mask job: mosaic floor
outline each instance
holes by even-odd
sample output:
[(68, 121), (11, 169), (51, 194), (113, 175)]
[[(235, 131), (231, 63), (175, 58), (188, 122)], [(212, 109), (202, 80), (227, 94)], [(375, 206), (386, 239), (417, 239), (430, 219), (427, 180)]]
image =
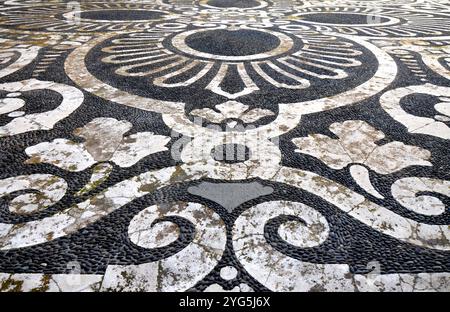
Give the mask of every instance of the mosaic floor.
[(0, 2), (0, 291), (450, 291), (450, 3), (446, 0), (375, 0), (275, 1), (251, 0), (59, 1), (9, 0)]

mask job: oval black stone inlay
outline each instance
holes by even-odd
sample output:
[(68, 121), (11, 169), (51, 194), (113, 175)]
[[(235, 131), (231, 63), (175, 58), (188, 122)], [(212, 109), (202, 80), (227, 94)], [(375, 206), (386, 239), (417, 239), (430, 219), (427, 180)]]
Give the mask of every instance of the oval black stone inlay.
[(255, 7), (260, 5), (261, 4), (257, 1), (253, 0), (210, 0), (206, 3), (211, 6), (223, 8), (231, 7), (242, 8), (250, 8)]
[(145, 20), (153, 20), (158, 19), (162, 17), (164, 13), (162, 12), (147, 10), (100, 10), (96, 11), (86, 11), (80, 13), (80, 17), (86, 19), (99, 20), (122, 21)]
[(264, 32), (253, 30), (237, 30), (233, 31), (227, 30), (210, 30), (193, 34), (186, 38), (186, 44), (194, 50), (215, 55), (230, 56), (241, 56), (252, 55), (271, 51), (280, 45), (280, 40), (275, 36)]

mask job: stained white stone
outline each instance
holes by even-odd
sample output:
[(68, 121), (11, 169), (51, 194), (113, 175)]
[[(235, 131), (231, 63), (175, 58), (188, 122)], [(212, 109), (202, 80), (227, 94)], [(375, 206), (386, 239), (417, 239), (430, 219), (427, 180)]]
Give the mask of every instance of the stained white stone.
[(360, 186), (367, 192), (375, 197), (383, 199), (384, 197), (375, 189), (370, 180), (370, 175), (368, 170), (364, 167), (360, 165), (352, 165), (350, 168), (350, 173), (353, 178), (358, 185)]
[(230, 290), (223, 290), (225, 289), (221, 286), (217, 284), (213, 284), (207, 287), (204, 291), (205, 292), (253, 292), (253, 289), (249, 286), (246, 284), (243, 283), (238, 286), (237, 286)]
[[(236, 101), (227, 101), (227, 102), (214, 106), (218, 112), (209, 108), (197, 109), (194, 110), (189, 114), (203, 118), (211, 122), (216, 123), (220, 123), (227, 119), (239, 119), (246, 123), (250, 123), (255, 122), (264, 117), (271, 116), (275, 114), (271, 111), (266, 109), (255, 108), (251, 110), (249, 106)], [(231, 128), (235, 128), (232, 125)]]
[(0, 198), (13, 192), (30, 189), (35, 191), (38, 193), (30, 193), (19, 195), (12, 199), (9, 204), (9, 208), (10, 212), (18, 214), (28, 214), (43, 210), (60, 200), (65, 194), (68, 187), (66, 182), (61, 178), (46, 174), (34, 174), (36, 175), (13, 177), (15, 178), (8, 178), (0, 181)]
[(238, 273), (237, 269), (233, 267), (227, 266), (229, 267), (225, 267), (220, 270), (220, 276), (225, 280), (232, 280), (236, 278)]
[[(49, 130), (53, 128), (56, 123), (65, 118), (75, 111), (83, 102), (84, 96), (81, 91), (74, 87), (59, 83), (47, 81), (42, 81), (34, 79), (21, 81), (0, 84), (0, 90), (10, 92), (25, 92), (46, 89), (59, 93), (63, 98), (60, 104), (55, 109), (45, 112), (29, 114), (15, 118), (7, 124), (0, 127), (0, 137), (12, 135), (38, 130)], [(14, 110), (19, 108), (19, 100), (21, 105), (24, 100), (13, 98), (7, 98), (11, 101), (16, 101)], [(2, 77), (3, 69), (0, 72), (0, 77)], [(12, 110), (8, 109), (5, 111), (9, 112)]]
[(20, 97), (22, 94), (19, 92), (12, 92), (14, 93), (10, 93), (5, 96), (8, 97), (14, 97), (12, 98), (16, 97)]
[(115, 152), (110, 160), (118, 165), (122, 167), (129, 167), (133, 165), (143, 158), (149, 155), (159, 152), (167, 150), (166, 144), (170, 141), (169, 137), (160, 135), (156, 135), (150, 132), (140, 132), (142, 133), (137, 133), (124, 138), (124, 139)]
[(19, 117), (25, 115), (25, 112), (23, 111), (14, 111), (16, 112), (12, 112), (7, 115), (9, 117), (14, 118)]
[(432, 154), (429, 151), (415, 146), (407, 145), (401, 142), (394, 141), (383, 145), (377, 145), (376, 142), (384, 138), (383, 132), (377, 130), (364, 121), (354, 120), (349, 120), (342, 123), (335, 123), (330, 126), (330, 130), (337, 135), (340, 139), (333, 139), (327, 136), (320, 134), (314, 134), (304, 138), (297, 138), (292, 141), (300, 148), (295, 152), (307, 154), (318, 158), (334, 169), (341, 169), (349, 164), (354, 163), (365, 164), (375, 171), (382, 174), (388, 174), (413, 165), (432, 166), (428, 160)]
[(2, 291), (11, 292), (89, 292), (98, 291), (102, 279), (102, 275), (63, 274), (8, 274), (0, 273), (0, 287)]
[(122, 167), (130, 167), (148, 155), (167, 150), (166, 144), (170, 141), (169, 137), (158, 135), (148, 132), (137, 133), (129, 136), (123, 136), (132, 128), (131, 123), (110, 118), (96, 118), (83, 127), (75, 130), (75, 134), (85, 139), (84, 143), (78, 143), (65, 139), (56, 139), (51, 142), (46, 142), (27, 148), (26, 153), (32, 158), (27, 161), (29, 163), (48, 163), (69, 171), (82, 171), (90, 167), (100, 161), (111, 161)]
[(437, 111), (449, 117), (450, 117), (450, 102), (440, 102), (442, 103), (437, 103), (434, 107)]
[(0, 115), (9, 113), (21, 108), (25, 105), (26, 102), (22, 99), (16, 98), (2, 98), (4, 99), (0, 99)]
[(158, 282), (159, 262), (154, 262), (141, 265), (131, 265), (126, 267), (120, 266), (108, 266), (104, 275), (101, 290), (104, 291), (120, 291), (129, 292), (133, 291), (146, 292), (154, 292), (158, 290)]
[[(391, 90), (382, 95), (380, 99), (380, 103), (384, 110), (393, 118), (404, 125), (410, 133), (416, 133), (429, 135), (445, 139), (450, 139), (450, 127), (443, 123), (427, 117), (416, 116), (405, 111), (400, 104), (401, 99), (409, 95), (418, 93), (427, 94), (434, 96), (447, 96), (450, 92), (450, 88), (435, 85), (427, 83), (428, 84), (412, 86)], [(444, 108), (444, 105), (440, 105), (439, 108), (447, 112), (446, 108)]]
[(310, 172), (292, 168), (281, 168), (274, 180), (279, 182), (288, 184), (312, 193), (322, 198), (361, 222), (382, 233), (411, 244), (424, 247), (442, 250), (450, 250), (450, 230), (447, 225), (441, 225), (422, 223), (416, 221), (402, 216), (387, 208), (378, 205), (366, 199), (361, 195), (349, 189), (338, 183)]

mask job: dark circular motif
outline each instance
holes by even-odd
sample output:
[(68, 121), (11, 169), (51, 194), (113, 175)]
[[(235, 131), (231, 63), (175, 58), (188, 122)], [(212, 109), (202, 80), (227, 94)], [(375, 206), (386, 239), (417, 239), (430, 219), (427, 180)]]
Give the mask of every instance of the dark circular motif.
[(237, 30), (233, 31), (220, 29), (218, 30), (211, 30), (190, 35), (186, 39), (186, 44), (194, 50), (211, 54), (227, 56), (240, 56), (257, 54), (267, 52), (276, 48), (280, 44), (280, 40), (274, 35), (254, 30)]

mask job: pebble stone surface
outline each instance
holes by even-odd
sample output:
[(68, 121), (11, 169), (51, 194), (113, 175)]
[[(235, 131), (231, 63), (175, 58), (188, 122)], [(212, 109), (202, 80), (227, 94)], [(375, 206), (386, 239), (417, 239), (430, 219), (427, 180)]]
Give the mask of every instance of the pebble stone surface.
[(333, 291), (450, 292), (450, 4), (443, 0), (321, 0), (250, 0), (64, 1), (0, 0), (0, 291), (151, 291), (234, 291)]

